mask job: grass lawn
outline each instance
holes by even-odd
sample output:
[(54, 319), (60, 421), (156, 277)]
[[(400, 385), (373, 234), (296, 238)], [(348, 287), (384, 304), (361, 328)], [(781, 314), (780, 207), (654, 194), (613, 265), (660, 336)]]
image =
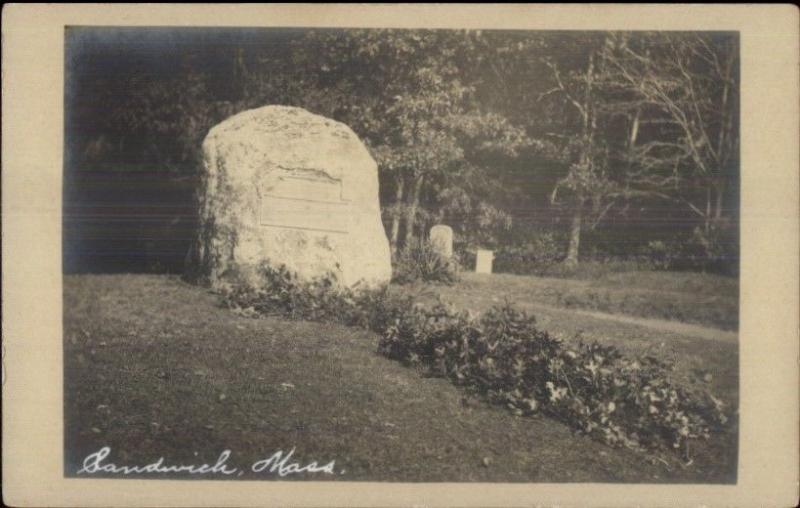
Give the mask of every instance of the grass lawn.
[[(694, 463), (686, 468), (673, 456), (658, 458), (630, 450), (612, 448), (573, 433), (568, 427), (544, 417), (516, 417), (503, 408), (488, 405), (442, 379), (430, 379), (376, 354), (377, 338), (370, 332), (325, 324), (239, 317), (219, 306), (216, 296), (169, 276), (125, 275), (77, 275), (64, 277), (65, 429), (65, 474), (73, 476), (86, 456), (106, 445), (113, 449), (109, 460), (118, 464), (147, 464), (162, 456), (172, 463), (213, 463), (225, 448), (232, 451), (229, 463), (243, 468), (276, 452), (296, 447), (295, 458), (303, 462), (336, 460), (336, 475), (295, 475), (287, 479), (386, 481), (625, 482), (736, 482), (736, 429), (694, 450)], [(675, 358), (680, 376), (712, 371), (714, 388), (726, 401), (738, 401), (738, 350), (736, 342), (700, 339), (554, 311), (536, 315), (542, 327), (570, 341), (582, 329), (585, 337), (612, 342), (631, 352), (652, 351)], [(487, 283), (469, 277), (462, 285), (489, 284), (482, 290), (502, 297), (523, 289), (523, 282), (500, 276)], [(424, 298), (438, 292), (458, 296), (460, 287), (432, 287)], [(275, 475), (247, 473), (241, 479), (276, 479)]]
[(708, 274), (676, 272), (653, 272), (610, 273), (588, 280), (537, 277), (506, 274), (493, 274), (489, 276), (471, 273), (462, 273), (462, 281), (454, 287), (459, 291), (466, 291), (473, 295), (489, 294), (508, 298), (515, 303), (536, 303), (567, 308), (583, 309), (692, 323), (728, 330), (738, 330), (738, 279)]

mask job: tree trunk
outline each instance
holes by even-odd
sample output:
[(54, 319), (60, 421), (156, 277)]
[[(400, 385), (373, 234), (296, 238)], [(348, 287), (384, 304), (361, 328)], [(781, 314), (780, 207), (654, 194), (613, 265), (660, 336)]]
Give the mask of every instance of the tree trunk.
[[(597, 117), (593, 107), (594, 53), (590, 53), (585, 78), (584, 101), (582, 111), (582, 129), (583, 145), (581, 150), (580, 163), (581, 171), (589, 172), (593, 171), (592, 166), (594, 139)], [(578, 189), (570, 229), (569, 244), (565, 264), (571, 267), (577, 266), (579, 262), (579, 254), (580, 240), (583, 218), (583, 210), (585, 199), (583, 189)], [(631, 137), (633, 142), (636, 134), (632, 132)]]
[(422, 175), (418, 175), (414, 183), (413, 193), (410, 197), (410, 201), (406, 215), (406, 223), (404, 243), (404, 248), (407, 249), (411, 247), (414, 236), (414, 228), (421, 190), (424, 178)]
[(401, 174), (398, 180), (396, 193), (395, 208), (392, 219), (390, 234), (390, 245), (392, 254), (396, 254), (398, 246), (397, 243), (398, 241), (401, 215), (401, 211), (400, 207), (403, 203), (404, 191), (404, 187), (405, 181)]
[(580, 239), (582, 225), (583, 203), (583, 197), (578, 197), (571, 222), (570, 231), (569, 243), (567, 255), (564, 263), (569, 266), (578, 266)]
[(725, 190), (725, 182), (721, 180), (715, 187), (715, 207), (714, 218), (717, 223), (722, 219), (723, 211), (723, 206)]

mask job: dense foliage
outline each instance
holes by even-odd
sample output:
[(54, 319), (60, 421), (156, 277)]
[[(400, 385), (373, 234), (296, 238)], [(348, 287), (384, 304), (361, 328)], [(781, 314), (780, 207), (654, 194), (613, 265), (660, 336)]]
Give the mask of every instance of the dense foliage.
[[(669, 242), (671, 237), (696, 247), (671, 264), (679, 268), (734, 271), (738, 261), (738, 37), (733, 33), (483, 31), (479, 30), (265, 30), (93, 29), (82, 27), (67, 30), (66, 160), (69, 172), (101, 168), (141, 168), (185, 174), (198, 170), (200, 143), (210, 127), (236, 112), (268, 104), (299, 106), (346, 123), (362, 138), (378, 163), (383, 220), (394, 252), (409, 247), (436, 222), (452, 226), (460, 250), (507, 247), (513, 250), (531, 240), (521, 228), (509, 239), (510, 223), (532, 221), (555, 231), (560, 260), (574, 265), (625, 244), (628, 254), (653, 240)], [(610, 224), (624, 228), (624, 244), (611, 234)]]
[(442, 303), (427, 308), (388, 290), (356, 291), (339, 288), (330, 276), (306, 283), (284, 268), (276, 269), (265, 265), (261, 268), (264, 284), (259, 290), (234, 282), (222, 291), (223, 300), (232, 309), (247, 316), (276, 315), (288, 318), (330, 322), (370, 329), (379, 335), (378, 352), (421, 370), (428, 375), (445, 377), (460, 385), (483, 395), (490, 401), (504, 405), (520, 416), (541, 412), (608, 444), (647, 449), (675, 449), (688, 458), (690, 441), (708, 439), (727, 424), (723, 404), (702, 384), (678, 384), (670, 375), (670, 365), (653, 357), (627, 358), (615, 348), (594, 343), (573, 345), (559, 341), (538, 327), (534, 318), (507, 305), (494, 308), (479, 316), (456, 310)]
[(495, 254), (493, 269), (497, 272), (504, 273), (536, 275), (543, 275), (554, 266), (559, 264), (563, 260), (564, 254), (560, 243), (553, 233), (545, 233), (534, 236), (526, 242), (501, 246)]

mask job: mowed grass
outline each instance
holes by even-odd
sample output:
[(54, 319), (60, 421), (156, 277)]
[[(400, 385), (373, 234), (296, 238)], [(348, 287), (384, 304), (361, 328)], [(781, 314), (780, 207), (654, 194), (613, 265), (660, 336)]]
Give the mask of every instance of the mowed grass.
[[(669, 454), (659, 458), (629, 450), (612, 448), (591, 440), (546, 417), (516, 417), (503, 408), (491, 406), (442, 379), (430, 379), (376, 354), (377, 337), (367, 331), (315, 323), (242, 318), (220, 307), (216, 296), (169, 276), (123, 275), (81, 275), (64, 277), (65, 474), (74, 476), (85, 456), (107, 445), (113, 450), (108, 460), (117, 464), (144, 465), (164, 456), (168, 463), (214, 463), (222, 450), (232, 450), (228, 463), (244, 469), (279, 450), (297, 449), (293, 458), (303, 463), (336, 461), (336, 474), (296, 475), (285, 479), (384, 481), (611, 482), (736, 482), (736, 428), (693, 451), (695, 462), (687, 468)], [(649, 336), (634, 328), (580, 317), (564, 322), (555, 314), (538, 318), (543, 327), (570, 340), (577, 328), (588, 328), (593, 336), (625, 344), (630, 352), (652, 348), (659, 354), (675, 354), (684, 375), (696, 367), (714, 371), (713, 385), (728, 400), (738, 400), (736, 344), (653, 333)], [(248, 472), (238, 479), (278, 479), (274, 474)]]
[(582, 309), (699, 324), (727, 330), (738, 330), (739, 279), (702, 273), (642, 271), (644, 272), (607, 273), (591, 279), (582, 280), (501, 274), (486, 275), (470, 273), (462, 273), (462, 281), (455, 287), (459, 290), (503, 296), (514, 302), (525, 303), (536, 303), (567, 308)]

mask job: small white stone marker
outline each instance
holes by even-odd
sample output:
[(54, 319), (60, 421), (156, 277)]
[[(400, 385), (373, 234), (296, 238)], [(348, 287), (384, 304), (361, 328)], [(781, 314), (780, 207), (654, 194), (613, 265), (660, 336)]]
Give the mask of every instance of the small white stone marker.
[(430, 242), (435, 251), (445, 258), (451, 258), (453, 254), (453, 232), (452, 228), (446, 225), (436, 225), (431, 228), (429, 235)]
[(477, 273), (481, 273), (492, 274), (492, 265), (494, 257), (493, 251), (480, 249), (477, 250), (475, 272)]

